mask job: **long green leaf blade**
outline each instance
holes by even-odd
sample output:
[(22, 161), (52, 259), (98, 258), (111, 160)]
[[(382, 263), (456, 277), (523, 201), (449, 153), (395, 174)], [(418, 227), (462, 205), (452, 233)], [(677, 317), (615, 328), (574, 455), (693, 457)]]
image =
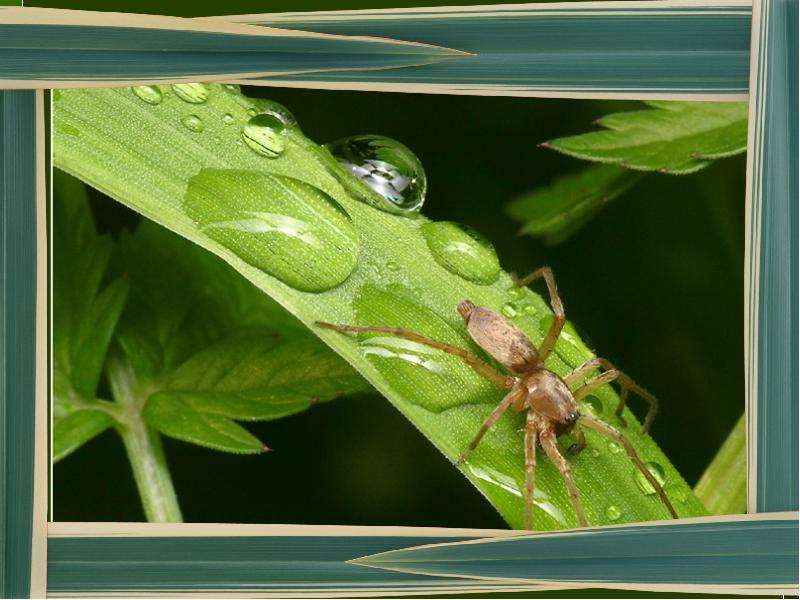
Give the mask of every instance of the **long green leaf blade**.
[[(424, 217), (407, 218), (382, 212), (350, 196), (320, 158), (320, 149), (295, 128), (286, 131), (284, 152), (277, 158), (266, 158), (237, 143), (253, 103), (216, 85), (207, 103), (191, 107), (170, 95), (158, 106), (146, 106), (129, 90), (66, 90), (55, 107), (55, 163), (130, 207), (223, 258), (241, 274), (279, 302), (349, 362), (425, 434), (451, 460), (461, 452), (502, 395), (466, 368), (438, 354), (420, 354), (417, 349), (376, 347), (377, 343), (314, 328), (314, 321), (398, 326), (411, 317), (404, 309), (411, 303), (415, 308), (413, 315), (420, 327), (472, 348), (455, 307), (464, 297), (497, 310), (513, 302), (518, 309), (515, 322), (538, 343), (550, 313), (545, 302), (532, 291), (511, 291), (513, 281), (503, 272), (493, 285), (480, 285), (461, 278), (434, 262), (420, 228)], [(359, 248), (357, 267), (343, 283), (320, 293), (302, 292), (246, 262), (234, 251), (211, 238), (203, 228), (185, 213), (183, 202), (191, 179), (205, 168), (236, 170), (294, 178), (327, 194), (345, 210), (358, 234)], [(656, 496), (639, 487), (632, 464), (605, 439), (588, 434), (590, 448), (571, 460), (590, 524), (660, 519), (668, 515)], [(509, 414), (488, 434), (463, 471), (513, 527), (522, 527), (524, 466), (520, 414)], [(577, 525), (561, 476), (549, 461), (542, 461), (537, 474), (536, 525), (542, 530)], [(629, 425), (626, 432), (644, 459), (662, 467), (668, 492), (681, 516), (704, 514), (704, 509), (652, 439), (640, 435), (633, 414), (626, 413)], [(549, 366), (563, 375), (590, 357), (592, 353), (569, 331), (560, 339)], [(588, 409), (611, 421), (617, 398), (610, 388), (603, 388)], [(181, 119), (192, 113), (206, 125), (201, 133), (182, 127)], [(238, 198), (221, 194), (219, 203), (236, 203)], [(233, 116), (234, 125), (225, 125), (224, 114)], [(408, 395), (408, 385), (417, 387), (415, 398)], [(326, 259), (339, 260), (333, 250)], [(365, 322), (379, 317), (383, 322)]]

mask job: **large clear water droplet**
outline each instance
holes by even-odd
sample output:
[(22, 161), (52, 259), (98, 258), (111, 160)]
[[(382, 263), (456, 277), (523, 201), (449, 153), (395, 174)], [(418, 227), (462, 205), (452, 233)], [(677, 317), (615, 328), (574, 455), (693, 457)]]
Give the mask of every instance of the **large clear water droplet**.
[(586, 408), (590, 414), (596, 417), (602, 416), (603, 412), (603, 404), (601, 400), (596, 396), (590, 395), (583, 401)]
[[(498, 395), (496, 388), (478, 376), (458, 358), (437, 349), (383, 334), (365, 333), (356, 336), (361, 351), (389, 384), (409, 402), (432, 412), (438, 412), (464, 404), (490, 401)], [(361, 325), (386, 325), (402, 327), (450, 344), (463, 346), (467, 341), (449, 322), (424, 305), (419, 291), (399, 284), (376, 285), (370, 282), (361, 288), (353, 303), (356, 313), (355, 323)]]
[(490, 284), (497, 280), (500, 270), (499, 261), (493, 246), (484, 236), (472, 228), (454, 222), (431, 222), (423, 225), (421, 229), (427, 244), (436, 262), (453, 273), (473, 282), (486, 285)]
[[(642, 492), (647, 495), (651, 495), (657, 492), (642, 472), (636, 469), (634, 475), (637, 485)], [(658, 463), (652, 462), (648, 462), (644, 464), (655, 480), (663, 487), (666, 478), (663, 468)]]
[(242, 131), (242, 138), (247, 145), (255, 152), (260, 155), (269, 158), (276, 158), (282, 154), (285, 148), (285, 144), (281, 135), (285, 127), (282, 122), (273, 115), (265, 114), (257, 114), (249, 119)]
[(181, 118), (181, 123), (188, 129), (193, 132), (198, 133), (204, 131), (204, 123), (198, 116), (194, 115), (188, 115)]
[(163, 98), (163, 94), (158, 86), (144, 85), (142, 86), (135, 86), (131, 88), (134, 94), (140, 99), (150, 105), (157, 105), (161, 103)]
[(374, 135), (359, 135), (340, 139), (325, 145), (341, 167), (351, 173), (368, 189), (359, 194), (360, 198), (380, 209), (399, 214), (419, 212), (424, 202), (427, 188), (427, 181), (422, 165), (413, 152), (401, 143), (386, 137)]
[(188, 103), (195, 104), (201, 104), (206, 102), (210, 95), (210, 89), (205, 83), (183, 83), (179, 84), (173, 84), (171, 87), (175, 94), (182, 100)]
[(333, 198), (315, 187), (291, 178), (250, 171), (221, 169), (204, 169), (190, 179), (183, 205), (185, 212), (208, 236), (229, 249), (247, 263), (301, 291), (320, 292), (341, 284), (355, 268), (358, 259), (359, 243), (357, 232), (347, 213)]

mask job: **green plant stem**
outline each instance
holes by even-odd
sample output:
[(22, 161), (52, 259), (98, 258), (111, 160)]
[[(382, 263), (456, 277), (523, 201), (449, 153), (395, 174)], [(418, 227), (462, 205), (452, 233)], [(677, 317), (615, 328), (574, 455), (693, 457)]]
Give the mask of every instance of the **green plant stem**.
[(709, 465), (694, 489), (696, 495), (712, 514), (738, 514), (746, 512), (747, 490), (745, 419), (742, 415), (715, 457)]
[(129, 365), (119, 357), (109, 358), (108, 373), (113, 395), (122, 409), (118, 417), (120, 424), (117, 429), (123, 441), (133, 472), (147, 521), (152, 522), (182, 522), (182, 516), (159, 434), (146, 425), (142, 417), (142, 411), (146, 395), (137, 392), (135, 379)]

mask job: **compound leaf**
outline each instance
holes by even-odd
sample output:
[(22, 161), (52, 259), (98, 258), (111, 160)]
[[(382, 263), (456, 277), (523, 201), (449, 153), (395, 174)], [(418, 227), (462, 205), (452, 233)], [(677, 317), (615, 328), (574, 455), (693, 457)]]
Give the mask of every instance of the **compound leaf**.
[(748, 107), (746, 103), (689, 102), (648, 101), (649, 109), (609, 114), (596, 121), (604, 130), (551, 140), (542, 145), (568, 155), (586, 160), (616, 164), (634, 170), (679, 174), (688, 174), (704, 168), (713, 160), (744, 152), (746, 148)]

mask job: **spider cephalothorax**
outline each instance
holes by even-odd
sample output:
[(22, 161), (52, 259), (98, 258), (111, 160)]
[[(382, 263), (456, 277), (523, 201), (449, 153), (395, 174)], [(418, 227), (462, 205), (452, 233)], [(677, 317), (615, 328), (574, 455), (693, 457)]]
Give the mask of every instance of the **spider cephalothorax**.
[[(622, 413), (631, 390), (651, 404), (642, 431), (648, 431), (657, 410), (657, 399), (602, 357), (590, 359), (563, 378), (545, 367), (544, 362), (552, 352), (565, 322), (564, 310), (550, 268), (544, 267), (517, 282), (521, 287), (543, 277), (547, 285), (555, 318), (538, 349), (527, 336), (509, 320), (496, 312), (465, 299), (456, 307), (466, 324), (469, 335), (484, 351), (510, 372), (505, 375), (470, 352), (398, 327), (337, 325), (317, 321), (317, 326), (342, 332), (388, 333), (426, 345), (459, 357), (479, 374), (508, 391), (505, 396), (488, 417), (457, 463), (463, 463), (477, 446), (485, 434), (509, 408), (521, 412), (526, 411), (525, 442), (526, 485), (525, 494), (525, 526), (531, 530), (537, 446), (541, 447), (563, 476), (575, 511), (581, 525), (587, 525), (579, 495), (569, 464), (558, 447), (557, 438), (565, 433), (574, 432), (578, 442), (569, 448), (570, 453), (578, 453), (586, 446), (582, 428), (592, 429), (613, 439), (624, 447), (628, 456), (656, 491), (673, 518), (678, 517), (662, 487), (640, 459), (628, 439), (612, 426), (591, 416), (580, 414), (579, 401), (602, 386), (615, 381), (621, 386), (620, 401), (616, 414), (623, 424)], [(591, 375), (598, 369), (603, 369), (599, 374)]]

